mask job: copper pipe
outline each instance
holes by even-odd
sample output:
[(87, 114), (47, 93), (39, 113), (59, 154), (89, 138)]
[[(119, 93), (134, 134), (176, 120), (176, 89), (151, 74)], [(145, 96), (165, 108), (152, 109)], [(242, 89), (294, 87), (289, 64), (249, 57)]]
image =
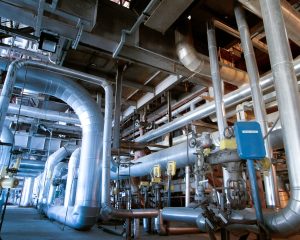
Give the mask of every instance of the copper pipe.
[(167, 235), (173, 235), (190, 234), (201, 233), (200, 229), (196, 227), (167, 227), (166, 229)]
[(113, 217), (122, 218), (148, 218), (157, 217), (159, 213), (159, 210), (155, 209), (133, 209), (129, 210), (121, 209), (117, 209), (119, 210), (114, 210), (112, 211), (112, 215)]

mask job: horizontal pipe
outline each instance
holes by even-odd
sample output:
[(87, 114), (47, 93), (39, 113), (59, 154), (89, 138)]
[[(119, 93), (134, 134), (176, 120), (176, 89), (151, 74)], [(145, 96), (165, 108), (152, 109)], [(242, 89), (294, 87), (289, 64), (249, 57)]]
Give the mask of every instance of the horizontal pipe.
[(9, 114), (13, 114), (20, 115), (28, 117), (46, 120), (51, 121), (58, 121), (68, 123), (76, 124), (80, 124), (80, 122), (76, 114), (70, 113), (66, 113), (50, 110), (36, 108), (22, 105), (14, 104), (9, 104), (8, 111)]
[(153, 218), (158, 216), (159, 212), (159, 210), (155, 209), (132, 209), (128, 210), (124, 209), (113, 209), (111, 215), (112, 217), (121, 218)]
[[(215, 106), (214, 102), (209, 102), (184, 115), (183, 116), (173, 120), (172, 122), (164, 124), (164, 125), (154, 130), (152, 130), (137, 138), (136, 137), (136, 142), (148, 142), (166, 134), (173, 131), (185, 126), (194, 120), (198, 120), (207, 117), (215, 112)], [(229, 107), (240, 103), (250, 98), (251, 96), (251, 90), (249, 86), (250, 85), (246, 85), (241, 87), (238, 89), (229, 93), (224, 96), (224, 101), (225, 107)], [(268, 89), (273, 86), (273, 77), (271, 73), (261, 78), (260, 81), (261, 88), (264, 90)], [(300, 74), (300, 58), (297, 58), (294, 62), (294, 69), (298, 77)]]

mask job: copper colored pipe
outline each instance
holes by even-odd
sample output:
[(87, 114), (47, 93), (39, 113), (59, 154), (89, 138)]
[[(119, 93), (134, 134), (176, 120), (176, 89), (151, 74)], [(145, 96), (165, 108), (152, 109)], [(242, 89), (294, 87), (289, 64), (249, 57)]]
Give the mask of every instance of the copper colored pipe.
[(122, 218), (148, 218), (157, 217), (159, 213), (159, 210), (155, 209), (135, 209), (127, 210), (123, 209), (119, 209), (117, 210), (113, 210), (111, 214), (112, 214), (113, 217)]
[(167, 233), (167, 235), (173, 235), (190, 234), (201, 233), (200, 229), (196, 227), (167, 227), (166, 231)]

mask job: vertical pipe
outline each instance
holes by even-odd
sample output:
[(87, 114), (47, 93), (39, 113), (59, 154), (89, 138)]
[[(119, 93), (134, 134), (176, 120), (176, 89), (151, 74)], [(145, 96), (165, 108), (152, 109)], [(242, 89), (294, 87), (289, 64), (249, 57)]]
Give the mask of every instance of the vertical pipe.
[[(224, 140), (224, 131), (227, 126), (223, 96), (222, 79), (221, 81), (220, 73), (219, 69), (220, 69), (219, 65), (217, 49), (215, 31), (215, 29), (212, 21), (207, 22), (207, 30), (208, 46), (210, 63), (212, 80), (215, 103), (217, 120), (217, 121), (220, 140)], [(222, 166), (223, 178), (223, 184), (225, 188), (225, 192), (226, 191), (227, 183), (230, 176), (229, 172), (223, 167)]]
[(118, 149), (120, 145), (120, 119), (121, 107), (122, 87), (123, 75), (124, 65), (122, 64), (118, 64), (116, 78), (116, 82), (115, 101), (114, 118), (113, 137), (113, 148)]
[(256, 217), (259, 223), (263, 224), (264, 222), (261, 205), (261, 202), (259, 196), (259, 191), (257, 183), (256, 175), (256, 171), (254, 165), (253, 160), (247, 160), (247, 166), (249, 177), (251, 187), (252, 199), (254, 204), (256, 215)]
[(299, 158), (300, 154), (300, 99), (297, 84), (297, 80), (293, 66), (292, 56), (288, 40), (279, 0), (260, 0), (260, 3), (269, 51), (270, 59), (277, 97), (280, 118), (282, 126), (283, 136), (283, 140), (285, 149), (289, 179), (291, 193), (291, 197), (286, 208), (276, 214), (266, 217), (266, 224), (272, 231), (286, 235), (289, 235), (298, 232), (300, 218), (299, 211), (300, 207), (299, 203), (300, 195), (300, 176), (299, 172), (300, 166)]
[[(168, 104), (168, 122), (170, 123), (172, 120), (172, 108), (171, 97), (171, 93), (169, 90), (167, 93), (168, 102), (167, 106)], [(171, 147), (173, 144), (173, 134), (171, 131), (169, 134), (169, 146)]]
[[(245, 19), (245, 15), (244, 11), (240, 5), (237, 5), (234, 10), (240, 36), (245, 59), (246, 63), (247, 70), (249, 77), (254, 109), (255, 116), (261, 127), (264, 137), (267, 133), (267, 122), (265, 106), (263, 99), (262, 91), (259, 82), (259, 73), (256, 60), (252, 43), (249, 30), (248, 25)], [(276, 180), (276, 173), (273, 165), (269, 170), (267, 174), (264, 174), (264, 179), (267, 207), (279, 207), (279, 196), (277, 191)], [(270, 145), (269, 138), (265, 139), (266, 156), (270, 159), (272, 159), (272, 149)]]
[(31, 205), (33, 187), (34, 183), (34, 178), (28, 177), (24, 179), (24, 184), (21, 198), (20, 205), (21, 206), (26, 207)]
[(188, 207), (190, 203), (190, 167), (187, 165), (185, 168), (185, 207)]

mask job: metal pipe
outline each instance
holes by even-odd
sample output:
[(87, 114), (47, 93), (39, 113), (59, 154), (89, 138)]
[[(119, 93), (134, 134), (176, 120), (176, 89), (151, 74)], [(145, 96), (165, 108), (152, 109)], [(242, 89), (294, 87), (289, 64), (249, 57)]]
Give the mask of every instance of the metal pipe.
[(32, 160), (22, 159), (20, 163), (20, 169), (34, 169), (43, 170), (45, 166), (45, 161), (36, 160)]
[(28, 206), (32, 205), (32, 193), (34, 182), (34, 178), (30, 177), (26, 177), (24, 180), (24, 183), (22, 193), (20, 204), (20, 206), (24, 207), (28, 207)]
[(276, 91), (280, 118), (281, 120), (285, 150), (287, 161), (288, 172), (290, 185), (291, 197), (287, 206), (279, 212), (265, 216), (265, 221), (266, 225), (272, 232), (288, 236), (297, 232), (300, 224), (300, 177), (299, 173), (300, 167), (298, 159), (300, 155), (300, 97), (298, 91), (297, 80), (293, 66), (292, 57), (279, 0), (260, 0), (260, 2), (263, 18), (267, 41), (270, 51), (269, 51), (275, 86)]
[(137, 20), (134, 24), (130, 30), (125, 30), (123, 29), (121, 33), (121, 39), (117, 47), (113, 53), (113, 58), (117, 58), (123, 47), (125, 43), (127, 34), (129, 36), (135, 32), (143, 21), (148, 17), (149, 17), (150, 13), (155, 5), (160, 1), (158, 0), (151, 0)]
[(0, 139), (1, 143), (6, 143), (9, 145), (2, 145), (0, 148), (0, 170), (2, 173), (4, 169), (7, 168), (10, 160), (11, 155), (11, 151), (14, 140), (14, 138), (13, 134), (9, 128), (8, 126), (4, 125), (1, 135)]
[[(205, 77), (211, 77), (210, 67), (209, 63), (209, 59), (205, 55), (201, 55), (201, 54), (197, 52), (193, 45), (193, 41), (191, 37), (191, 33), (184, 34), (177, 29), (175, 32), (175, 41), (177, 54), (180, 61), (185, 67), (191, 71), (201, 75)], [(237, 86), (240, 86), (248, 82), (248, 75), (243, 71), (225, 65), (221, 65), (220, 69), (219, 69), (222, 79), (227, 82)]]
[(114, 118), (113, 137), (113, 148), (118, 149), (120, 146), (120, 125), (121, 107), (122, 87), (124, 65), (119, 64), (117, 68), (116, 82), (115, 101)]
[(67, 170), (67, 163), (61, 162), (59, 162), (55, 167), (53, 171), (52, 177), (50, 185), (49, 193), (48, 194), (47, 203), (48, 205), (52, 204), (55, 196), (55, 192), (56, 186), (53, 185), (53, 180), (57, 179), (62, 178), (62, 177)]
[[(281, 0), (280, 2), (281, 4), (281, 8), (286, 27), (286, 30), (289, 38), (298, 45), (300, 45), (300, 13), (295, 10), (290, 4), (289, 2), (285, 0)], [(260, 8), (259, 0), (239, 0), (245, 7), (248, 10), (260, 17), (262, 17), (263, 13), (263, 11), (261, 11), (261, 6)]]
[[(263, 98), (262, 90), (259, 83), (259, 73), (252, 43), (251, 39), (248, 25), (245, 19), (245, 14), (241, 6), (237, 5), (234, 10), (237, 23), (240, 34), (242, 46), (246, 63), (247, 71), (249, 76), (250, 82), (251, 91), (253, 102), (254, 111), (256, 119), (260, 124), (263, 136), (265, 136), (267, 133), (268, 124), (266, 116), (266, 110)], [(276, 180), (276, 175), (275, 168), (276, 167), (272, 166), (267, 173), (264, 174), (265, 191), (266, 199), (267, 206), (272, 207), (280, 207), (279, 196), (277, 191)], [(271, 160), (273, 156), (272, 149), (270, 145), (269, 138), (265, 139), (266, 156)]]
[(111, 216), (119, 218), (150, 218), (157, 217), (159, 213), (159, 210), (155, 209), (132, 209), (128, 210), (124, 209), (114, 209), (111, 214)]
[(77, 148), (72, 154), (69, 160), (68, 167), (68, 172), (66, 185), (64, 202), (64, 206), (66, 207), (70, 206), (74, 206), (76, 197), (76, 193), (78, 177), (78, 171), (80, 160), (80, 158), (81, 148)]
[(256, 170), (254, 166), (253, 160), (249, 160), (248, 158), (247, 162), (247, 166), (251, 188), (252, 201), (253, 201), (257, 219), (259, 224), (264, 224), (264, 218), (263, 218), (261, 202), (259, 196), (259, 190), (258, 188), (256, 174)]
[(220, 140), (224, 139), (224, 132), (227, 126), (227, 122), (226, 118), (225, 111), (223, 96), (223, 91), (222, 82), (219, 69), (220, 69), (218, 58), (217, 46), (216, 44), (215, 29), (213, 23), (214, 22), (208, 22), (207, 25), (207, 36), (208, 46), (209, 56), (211, 71), (213, 90), (214, 94), (214, 98), (216, 109), (217, 122), (219, 133)]
[(70, 155), (75, 150), (77, 146), (75, 145), (67, 145), (58, 149), (57, 151), (50, 155), (45, 164), (45, 169), (43, 173), (43, 175), (42, 182), (43, 186), (40, 192), (39, 201), (40, 204), (44, 204), (48, 203), (47, 200), (46, 200), (49, 194), (49, 190), (51, 185), (51, 179), (52, 181), (55, 166), (65, 158)]
[[(229, 26), (224, 23), (219, 21), (220, 20), (214, 20), (214, 23), (215, 27), (219, 28), (219, 29), (223, 30), (233, 36), (237, 38), (240, 38), (240, 34), (239, 31)], [(268, 48), (266, 44), (261, 41), (260, 40), (258, 37), (254, 37), (250, 40), (252, 40), (253, 46), (255, 46), (255, 47), (263, 52), (268, 53)]]
[[(130, 167), (130, 176), (135, 177), (144, 176), (150, 173), (154, 165), (160, 164), (162, 169), (166, 169), (168, 161), (176, 161), (176, 167), (179, 168), (185, 167), (188, 161), (188, 159), (191, 164), (195, 162), (196, 158), (196, 148), (192, 148), (188, 146), (186, 140), (185, 142), (163, 150), (151, 154), (140, 158), (135, 162), (135, 164)], [(120, 168), (119, 173), (121, 179), (122, 175), (127, 176), (129, 175), (129, 168)], [(111, 180), (117, 180), (119, 174), (111, 172)], [(187, 152), (189, 153), (187, 157)], [(187, 150), (188, 147), (188, 151)]]
[[(160, 127), (154, 130), (150, 131), (146, 133), (142, 136), (136, 138), (136, 142), (148, 142), (166, 134), (171, 131), (178, 129), (185, 126), (192, 121), (200, 119), (208, 116), (215, 112), (215, 105), (213, 101), (209, 103), (205, 104), (186, 114), (181, 117), (174, 119), (171, 123), (167, 123)], [(251, 94), (251, 88), (247, 85), (229, 93), (224, 96), (224, 101), (225, 107), (233, 106), (250, 98)], [(263, 90), (269, 89), (273, 84), (273, 78), (272, 74), (268, 74), (260, 79), (260, 85)], [(300, 58), (297, 58), (294, 62), (294, 69), (297, 75), (300, 75)]]
[[(102, 126), (102, 117), (99, 111), (96, 111), (97, 107), (96, 103), (91, 99), (87, 91), (70, 79), (59, 75), (58, 74), (81, 80), (102, 86), (105, 91), (105, 112), (103, 142), (103, 161), (111, 158), (111, 147), (110, 143), (111, 137), (112, 111), (112, 102), (113, 94), (111, 85), (105, 79), (81, 72), (59, 66), (39, 63), (31, 61), (24, 61), (20, 60), (10, 64), (4, 86), (0, 96), (0, 130), (4, 124), (1, 122), (7, 111), (9, 100), (14, 83), (18, 72), (18, 80), (23, 79), (22, 86), (31, 89), (49, 94), (61, 99), (71, 106), (80, 119), (83, 135), (82, 142), (84, 142), (81, 152), (76, 200), (75, 206), (72, 210), (72, 214), (66, 218), (66, 224), (71, 227), (78, 229), (89, 229), (96, 221), (98, 211), (100, 204), (100, 197), (97, 193), (100, 185), (100, 178), (94, 177), (100, 175), (101, 171), (101, 167), (106, 168), (105, 164), (101, 165), (100, 150), (101, 152)], [(66, 209), (61, 208), (59, 213), (50, 211), (48, 216), (56, 218), (59, 221), (65, 222), (65, 217)], [(102, 175), (103, 181), (109, 183), (109, 175)], [(31, 80), (25, 84), (23, 77), (25, 76)], [(110, 190), (108, 189), (103, 189), (102, 194)], [(24, 72), (25, 65), (27, 68), (26, 75)], [(5, 62), (0, 66), (5, 67)], [(35, 67), (33, 70), (30, 66)]]
[(41, 109), (22, 105), (14, 104), (9, 104), (8, 111), (7, 113), (12, 114), (20, 115), (28, 117), (46, 120), (51, 121), (57, 121), (74, 124), (80, 124), (80, 122), (76, 114), (60, 112), (51, 110)]
[(188, 207), (190, 203), (190, 166), (188, 165), (186, 166), (185, 167), (185, 207)]

